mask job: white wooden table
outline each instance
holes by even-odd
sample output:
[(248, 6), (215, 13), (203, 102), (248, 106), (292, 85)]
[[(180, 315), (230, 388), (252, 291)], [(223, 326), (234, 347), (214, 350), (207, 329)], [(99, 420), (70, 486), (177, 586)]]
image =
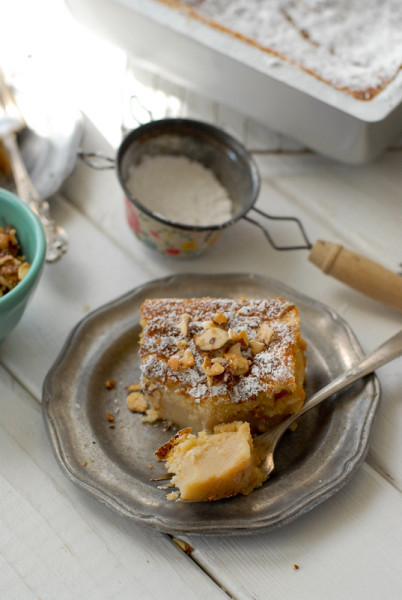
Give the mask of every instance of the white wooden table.
[[(124, 218), (122, 196), (114, 171), (96, 172), (79, 162), (58, 196), (51, 200), (54, 217), (70, 232), (70, 251), (58, 264), (46, 265), (41, 283), (19, 326), (0, 346), (1, 413), (0, 436), (0, 599), (123, 599), (203, 598), (333, 600), (347, 597), (368, 600), (401, 598), (402, 582), (402, 358), (378, 371), (383, 396), (368, 456), (350, 482), (339, 493), (290, 525), (267, 533), (248, 536), (185, 537), (191, 551), (187, 554), (168, 536), (126, 520), (81, 491), (64, 476), (56, 462), (45, 431), (40, 407), (42, 382), (72, 327), (91, 310), (140, 284), (170, 274), (186, 272), (201, 273), (249, 272), (275, 278), (330, 306), (349, 322), (365, 352), (370, 350), (401, 328), (401, 316), (320, 273), (307, 259), (305, 251), (282, 253), (275, 251), (252, 225), (240, 221), (209, 254), (187, 263), (153, 254), (132, 236)], [(263, 151), (256, 155), (263, 180), (258, 206), (271, 213), (299, 216), (313, 241), (321, 238), (339, 242), (378, 261), (394, 271), (402, 270), (402, 144), (391, 149), (374, 164), (361, 167), (343, 166), (308, 151), (232, 111), (134, 68), (132, 84), (141, 103), (128, 116), (137, 118), (142, 106), (155, 105), (152, 116), (177, 115), (204, 119), (222, 126), (251, 148)], [(93, 80), (76, 97), (86, 117), (83, 149), (101, 151), (113, 157), (121, 135), (122, 113), (115, 89), (106, 89), (99, 64)], [(94, 107), (83, 94), (104, 89), (103, 105)], [(102, 117), (112, 105), (114, 117), (106, 128)]]

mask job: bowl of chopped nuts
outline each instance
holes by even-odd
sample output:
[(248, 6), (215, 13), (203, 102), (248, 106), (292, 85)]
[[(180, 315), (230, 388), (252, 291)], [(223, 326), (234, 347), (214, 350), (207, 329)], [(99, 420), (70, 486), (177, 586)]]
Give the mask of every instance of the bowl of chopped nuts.
[(16, 196), (4, 189), (0, 189), (0, 342), (13, 330), (20, 320), (40, 278), (44, 265), (46, 245), (44, 232), (39, 220), (29, 207)]

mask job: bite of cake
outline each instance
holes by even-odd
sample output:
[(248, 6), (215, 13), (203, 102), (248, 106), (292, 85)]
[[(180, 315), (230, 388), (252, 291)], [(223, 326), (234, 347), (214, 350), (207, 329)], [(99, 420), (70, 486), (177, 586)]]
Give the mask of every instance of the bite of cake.
[(197, 436), (192, 434), (190, 428), (180, 430), (173, 438), (157, 450), (156, 455), (158, 459), (166, 461), (168, 472), (173, 473), (172, 482), (179, 490), (181, 499), (189, 501), (211, 501), (229, 497), (240, 494), (247, 495), (266, 480), (267, 476), (259, 467), (259, 456), (254, 448), (249, 423), (235, 422), (216, 426), (211, 434), (204, 431), (200, 432)]

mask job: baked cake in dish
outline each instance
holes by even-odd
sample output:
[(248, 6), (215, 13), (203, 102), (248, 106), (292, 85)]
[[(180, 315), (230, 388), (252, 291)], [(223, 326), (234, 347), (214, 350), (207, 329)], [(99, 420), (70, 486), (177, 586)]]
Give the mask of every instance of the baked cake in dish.
[[(174, 474), (172, 478), (172, 485), (178, 488), (182, 500), (193, 501), (211, 501), (234, 496), (240, 494), (247, 495), (253, 491), (256, 487), (260, 487), (267, 477), (263, 470), (259, 468), (260, 459), (254, 447), (249, 424), (247, 423), (234, 422), (234, 423), (216, 426), (211, 434), (204, 431), (195, 436), (190, 429), (182, 429), (170, 440), (156, 451), (157, 459), (166, 461), (168, 472)], [(167, 495), (168, 499), (175, 500), (178, 496), (177, 491)]]
[(157, 0), (185, 12), (190, 16), (260, 49), (264, 52), (295, 65), (336, 88), (348, 93), (361, 100), (370, 100), (386, 87), (397, 75), (402, 65), (402, 2), (393, 0), (199, 0)]
[(304, 403), (305, 345), (300, 333), (298, 309), (295, 305), (280, 298), (264, 299), (228, 299), (210, 298), (172, 299), (146, 299), (141, 308), (142, 329), (140, 345), (142, 391), (150, 407), (148, 419), (163, 419), (182, 427), (191, 427), (195, 432), (203, 430), (211, 432), (216, 425), (238, 421), (249, 422), (253, 433), (265, 431), (288, 415), (299, 411)]

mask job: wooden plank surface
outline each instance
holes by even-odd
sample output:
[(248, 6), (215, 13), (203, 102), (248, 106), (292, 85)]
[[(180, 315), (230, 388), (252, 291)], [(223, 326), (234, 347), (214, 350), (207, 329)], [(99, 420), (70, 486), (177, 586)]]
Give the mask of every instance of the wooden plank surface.
[(185, 538), (196, 547), (195, 556), (207, 571), (220, 575), (220, 581), (239, 600), (251, 598), (261, 600), (270, 597), (280, 600), (295, 598), (302, 600), (338, 600), (344, 597), (375, 599), (383, 596), (395, 600), (399, 597), (401, 588), (401, 572), (397, 566), (401, 560), (400, 537), (402, 532), (401, 505), (401, 494), (390, 486), (384, 486), (383, 479), (365, 465), (344, 490), (297, 521), (280, 530), (247, 538), (229, 537), (215, 539), (203, 538), (199, 539)]
[(140, 597), (158, 600), (167, 597), (172, 589), (181, 597), (202, 600), (206, 595), (218, 599), (228, 597), (195, 563), (166, 536), (118, 517), (108, 509), (79, 490), (64, 476), (55, 461), (44, 427), (40, 406), (4, 369), (0, 367), (2, 412), (0, 428), (0, 596), (2, 600), (49, 599), (98, 599), (111, 600), (117, 597), (125, 599)]
[[(80, 162), (58, 196), (50, 201), (54, 217), (70, 232), (71, 249), (59, 264), (46, 265), (42, 281), (19, 326), (0, 347), (0, 368), (2, 415), (0, 442), (0, 597), (7, 600), (83, 598), (164, 598), (174, 594), (184, 598), (286, 599), (356, 598), (360, 600), (399, 599), (402, 582), (400, 541), (402, 532), (402, 447), (401, 358), (378, 371), (383, 395), (367, 460), (348, 485), (332, 498), (285, 528), (259, 535), (214, 537), (192, 536), (186, 538), (192, 549), (191, 557), (180, 551), (169, 537), (124, 520), (76, 488), (59, 469), (51, 451), (42, 420), (40, 404), (42, 382), (72, 327), (91, 310), (144, 282), (175, 273), (253, 272), (275, 278), (332, 307), (352, 326), (365, 352), (370, 350), (401, 328), (401, 316), (320, 273), (307, 259), (307, 251), (279, 252), (271, 248), (260, 231), (243, 220), (228, 230), (220, 244), (198, 260), (181, 262), (154, 254), (134, 238), (125, 221), (121, 191), (114, 171), (96, 172)], [(401, 143), (397, 144), (372, 165), (349, 167), (315, 155), (288, 138), (267, 129), (234, 112), (144, 71), (130, 61), (129, 74), (119, 52), (95, 42), (93, 35), (81, 31), (82, 38), (88, 40), (88, 52), (82, 57), (74, 46), (69, 57), (78, 70), (70, 76), (78, 80), (87, 124), (82, 148), (114, 156), (123, 130), (149, 118), (170, 115), (190, 116), (219, 124), (255, 151), (263, 182), (257, 205), (267, 212), (300, 217), (312, 241), (322, 238), (340, 242), (378, 261), (394, 271), (401, 270)], [(116, 67), (110, 75), (113, 85), (105, 89), (104, 76), (108, 57), (114, 57)], [(294, 229), (269, 225), (281, 239), (296, 237)], [(95, 67), (94, 78), (86, 77), (91, 64)]]

